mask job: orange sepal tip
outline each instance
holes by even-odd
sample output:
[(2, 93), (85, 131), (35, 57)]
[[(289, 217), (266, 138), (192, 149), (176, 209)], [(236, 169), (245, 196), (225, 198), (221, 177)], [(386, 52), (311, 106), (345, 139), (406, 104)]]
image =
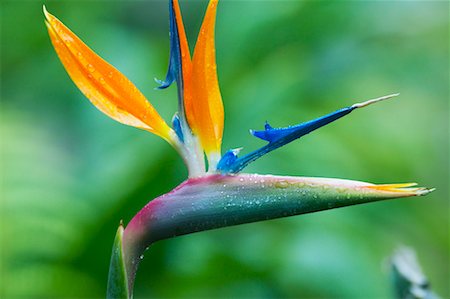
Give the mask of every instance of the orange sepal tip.
[(434, 188), (416, 187), (417, 183), (400, 183), (396, 184), (388, 184), (372, 185), (364, 186), (364, 188), (367, 188), (371, 190), (384, 192), (395, 193), (399, 195), (397, 196), (406, 196), (404, 197), (411, 196), (422, 196), (427, 194), (435, 190)]

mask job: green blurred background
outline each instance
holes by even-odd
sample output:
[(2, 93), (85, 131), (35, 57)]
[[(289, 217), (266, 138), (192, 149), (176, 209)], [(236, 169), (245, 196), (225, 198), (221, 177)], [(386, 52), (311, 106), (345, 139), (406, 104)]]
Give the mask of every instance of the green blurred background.
[[(157, 243), (146, 254), (137, 276), (135, 298), (391, 298), (386, 260), (398, 245), (409, 245), (415, 249), (435, 291), (445, 298), (449, 298), (449, 106), (449, 2), (341, 1), (224, 1), (219, 4), (217, 24), (217, 64), (226, 113), (224, 148), (244, 146), (246, 152), (264, 144), (248, 134), (248, 129), (261, 129), (266, 119), (274, 126), (284, 126), (311, 119), (353, 103), (395, 92), (402, 93), (398, 98), (357, 112), (257, 161), (245, 171), (260, 173), (348, 178), (378, 183), (413, 182), (438, 189), (428, 197), (396, 200), (199, 233)], [(104, 298), (112, 242), (120, 219), (126, 222), (151, 199), (170, 190), (186, 178), (186, 170), (180, 158), (165, 142), (146, 132), (118, 124), (98, 112), (75, 87), (66, 74), (51, 45), (44, 25), (41, 1), (11, 1), (1, 1), (1, 140), (2, 153), (0, 298)], [(46, 1), (47, 7), (99, 54), (129, 77), (168, 121), (176, 110), (176, 92), (174, 86), (164, 92), (155, 90), (154, 77), (163, 78), (167, 67), (169, 43), (167, 2), (163, 1)], [(181, 1), (191, 47), (194, 43), (206, 5), (205, 1)]]

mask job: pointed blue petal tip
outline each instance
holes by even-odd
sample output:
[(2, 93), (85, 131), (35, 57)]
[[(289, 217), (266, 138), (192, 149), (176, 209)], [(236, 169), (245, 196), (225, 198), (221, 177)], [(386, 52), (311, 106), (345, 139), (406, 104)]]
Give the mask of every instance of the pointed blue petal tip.
[(176, 79), (172, 76), (172, 72), (168, 72), (168, 73), (165, 80), (160, 80), (156, 78), (154, 78), (154, 80), (157, 84), (161, 85), (156, 88), (157, 89), (165, 89), (171, 85), (175, 80)]
[(271, 135), (269, 132), (274, 128), (266, 121), (263, 131), (260, 131), (250, 130), (250, 133), (254, 136), (260, 139), (270, 142), (272, 141)]
[(170, 45), (169, 64), (168, 69), (165, 80), (155, 80), (160, 86), (156, 89), (164, 89), (168, 87), (176, 80), (180, 84), (182, 79), (181, 72), (182, 67), (181, 62), (181, 52), (180, 47), (178, 30), (175, 18), (175, 15), (172, 1), (169, 1), (169, 27)]

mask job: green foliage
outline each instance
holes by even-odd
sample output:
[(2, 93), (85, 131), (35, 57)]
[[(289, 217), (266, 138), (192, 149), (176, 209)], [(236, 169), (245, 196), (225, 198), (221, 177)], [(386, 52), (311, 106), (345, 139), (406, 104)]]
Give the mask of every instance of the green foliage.
[[(398, 99), (362, 110), (256, 162), (248, 168), (248, 172), (347, 178), (380, 183), (413, 181), (438, 189), (426, 198), (407, 199), (211, 231), (157, 243), (146, 254), (137, 277), (135, 297), (193, 298), (204, 297), (227, 298), (299, 298), (386, 298), (391, 295), (388, 274), (380, 265), (399, 243), (415, 247), (434, 290), (444, 298), (449, 298), (449, 236), (448, 65), (448, 2), (422, 2), (224, 1), (219, 4), (217, 27), (217, 54), (219, 78), (226, 112), (224, 148), (244, 146), (244, 152), (263, 144), (248, 134), (248, 129), (262, 129), (265, 119), (275, 126), (284, 126), (313, 118), (349, 104), (394, 92), (402, 93)], [(154, 136), (116, 123), (96, 111), (70, 81), (51, 47), (44, 24), (40, 1), (10, 1), (1, 2), (1, 180), (1, 249), (0, 298), (104, 298), (112, 243), (118, 221), (123, 218), (125, 223), (151, 199), (170, 190), (186, 177), (182, 162), (169, 146)], [(61, 1), (46, 3), (47, 7), (103, 57), (121, 70), (141, 89), (168, 121), (177, 107), (175, 90), (155, 91), (153, 77), (162, 78), (165, 74), (168, 56), (167, 3), (151, 1), (112, 2)], [(195, 2), (189, 7), (181, 1), (190, 40), (196, 35), (206, 2)]]

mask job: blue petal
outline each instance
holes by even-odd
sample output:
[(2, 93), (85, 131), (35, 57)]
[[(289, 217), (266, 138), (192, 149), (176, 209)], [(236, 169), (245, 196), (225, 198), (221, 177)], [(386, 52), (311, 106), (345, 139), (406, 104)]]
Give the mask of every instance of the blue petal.
[(177, 81), (179, 88), (182, 83), (182, 75), (181, 52), (179, 38), (178, 29), (177, 24), (175, 18), (175, 14), (172, 1), (169, 1), (169, 29), (170, 45), (169, 64), (168, 69), (165, 80), (157, 80), (155, 81), (161, 85), (157, 89), (163, 89), (168, 87), (175, 81)]
[(238, 149), (232, 149), (227, 151), (221, 158), (217, 166), (217, 169), (221, 170), (224, 169), (230, 169), (234, 164), (238, 158), (238, 153), (239, 153), (241, 149), (240, 148)]
[(276, 143), (282, 140), (288, 141), (283, 143), (283, 145), (309, 133), (314, 130), (318, 128), (336, 120), (339, 118), (344, 116), (349, 113), (356, 108), (348, 107), (334, 112), (311, 121), (306, 122), (293, 126), (282, 128), (272, 128), (266, 121), (265, 130), (261, 131), (257, 131), (251, 130), (251, 134), (256, 137), (262, 139), (271, 143)]
[(283, 128), (272, 128), (267, 122), (263, 131), (251, 131), (252, 135), (263, 140), (268, 141), (268, 144), (240, 158), (237, 157), (237, 153), (234, 157), (230, 151), (225, 154), (219, 162), (218, 166), (218, 170), (223, 173), (236, 173), (240, 171), (253, 161), (266, 154), (299, 138), (344, 116), (348, 114), (357, 107), (352, 106), (350, 107), (344, 108), (331, 113), (313, 120), (296, 125)]
[(181, 124), (178, 113), (175, 113), (175, 114), (172, 119), (172, 125), (174, 130), (176, 134), (180, 140), (180, 141), (184, 143), (184, 136), (182, 131)]

